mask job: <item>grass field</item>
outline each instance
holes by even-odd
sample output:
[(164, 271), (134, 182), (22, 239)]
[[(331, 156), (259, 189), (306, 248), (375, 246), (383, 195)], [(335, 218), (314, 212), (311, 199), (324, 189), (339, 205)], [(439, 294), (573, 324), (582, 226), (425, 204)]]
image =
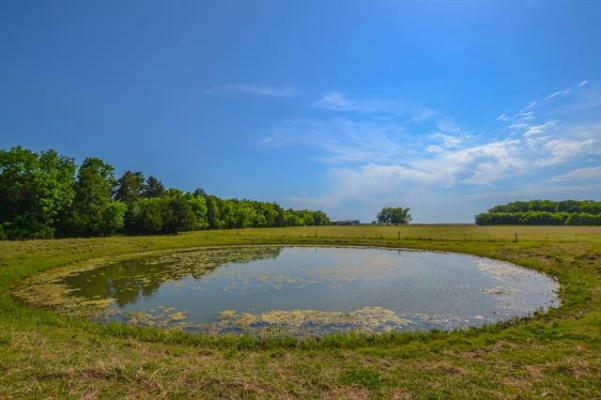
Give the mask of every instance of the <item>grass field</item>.
[[(416, 225), (404, 227), (314, 227), (195, 232), (173, 236), (127, 237), (11, 242), (0, 242), (0, 398), (354, 398), (418, 399), (425, 398), (564, 398), (601, 399), (601, 227), (490, 227), (441, 225), (437, 226)], [(256, 244), (260, 243), (367, 245), (448, 250), (504, 259), (551, 274), (560, 281), (562, 306), (546, 314), (510, 323), (451, 333), (400, 333), (375, 336), (359, 335), (336, 335), (317, 340), (298, 341), (284, 338), (210, 337), (119, 325), (101, 325), (47, 310), (29, 308), (15, 303), (9, 289), (24, 278), (39, 271), (95, 257), (114, 256), (151, 250), (226, 244)]]

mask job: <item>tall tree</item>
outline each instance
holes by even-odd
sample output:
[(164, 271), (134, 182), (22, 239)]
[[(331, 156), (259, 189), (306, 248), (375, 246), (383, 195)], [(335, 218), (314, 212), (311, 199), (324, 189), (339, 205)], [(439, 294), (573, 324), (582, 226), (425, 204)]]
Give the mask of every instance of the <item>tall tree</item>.
[(134, 172), (127, 170), (117, 182), (117, 188), (114, 193), (115, 199), (126, 203), (130, 203), (139, 199), (143, 193), (144, 187), (144, 178), (142, 172)]
[(193, 195), (196, 196), (205, 196), (206, 194), (206, 193), (203, 188), (198, 188), (194, 190)]
[(68, 235), (103, 235), (115, 230), (119, 226), (107, 226), (107, 223), (114, 222), (120, 223), (119, 218), (107, 218), (107, 213), (120, 212), (126, 212), (122, 207), (112, 208), (112, 197), (113, 189), (116, 183), (114, 175), (114, 168), (98, 158), (86, 158), (78, 171), (77, 181), (75, 185), (75, 196), (70, 216), (67, 221), (64, 233)]
[(222, 226), (221, 221), (221, 216), (217, 199), (213, 196), (206, 196), (207, 216), (207, 221), (210, 229), (217, 229)]
[(195, 229), (204, 229), (208, 227), (207, 214), (207, 207), (205, 197), (201, 195), (195, 196), (194, 194), (188, 201), (196, 218), (196, 224)]
[(147, 179), (145, 183), (143, 188), (142, 195), (145, 199), (146, 198), (162, 197), (165, 193), (165, 189), (163, 185), (160, 180), (155, 177), (151, 175)]

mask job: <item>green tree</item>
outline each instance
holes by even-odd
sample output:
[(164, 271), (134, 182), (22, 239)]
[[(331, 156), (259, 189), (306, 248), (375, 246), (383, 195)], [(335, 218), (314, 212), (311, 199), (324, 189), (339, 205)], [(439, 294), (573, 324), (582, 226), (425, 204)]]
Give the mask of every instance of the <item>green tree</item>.
[(206, 192), (201, 188), (198, 188), (194, 190), (193, 195), (196, 197), (202, 196), (206, 196)]
[(196, 220), (196, 224), (195, 229), (204, 229), (208, 227), (207, 214), (207, 206), (205, 198), (201, 195), (193, 195), (188, 201), (195, 216)]
[[(65, 236), (84, 236), (109, 235), (123, 231), (129, 233), (172, 233), (195, 229), (205, 229), (284, 226), (321, 225), (329, 223), (327, 215), (320, 211), (284, 209), (277, 204), (243, 199), (222, 199), (207, 194), (200, 188), (191, 193), (184, 193), (177, 189), (166, 190), (158, 179), (150, 175), (145, 182), (142, 172), (126, 171), (117, 182), (112, 166), (97, 158), (87, 158), (80, 167), (75, 180), (76, 167), (73, 160), (59, 155), (54, 150), (38, 153), (18, 147), (8, 150), (0, 150), (0, 238), (52, 237), (56, 233)], [(586, 214), (598, 214), (601, 210), (598, 202), (586, 202), (586, 209), (580, 210)], [(529, 220), (534, 221), (539, 217), (532, 215)], [(572, 223), (584, 219), (572, 218)]]
[(250, 227), (255, 219), (255, 211), (250, 202), (246, 201), (241, 201), (236, 203), (233, 212), (233, 228), (243, 228)]
[(183, 231), (193, 230), (197, 223), (196, 217), (190, 205), (182, 195), (169, 198), (163, 198), (162, 218), (163, 220), (163, 232), (168, 233), (172, 233), (174, 234)]
[(126, 203), (130, 203), (136, 201), (142, 196), (144, 189), (144, 178), (142, 172), (134, 172), (127, 170), (117, 182), (117, 187), (114, 193), (115, 199)]
[(210, 229), (217, 229), (221, 227), (221, 220), (219, 206), (217, 199), (213, 196), (208, 196), (204, 199), (206, 199), (207, 213), (207, 219), (208, 225)]
[(145, 199), (146, 198), (162, 197), (165, 193), (165, 189), (163, 185), (160, 180), (155, 177), (151, 175), (147, 179), (145, 183), (143, 188), (142, 195)]
[(0, 150), (0, 223), (3, 227), (4, 235), (10, 238), (53, 237), (57, 223), (65, 209), (70, 206), (74, 196), (73, 185), (75, 169), (75, 165), (72, 159), (59, 155), (56, 151), (52, 150), (38, 154), (20, 147), (15, 147), (8, 151)]
[(500, 224), (511, 225), (515, 224), (528, 225), (561, 225), (565, 224), (574, 225), (600, 225), (601, 207), (601, 202), (589, 200), (580, 201), (574, 200), (566, 200), (557, 202), (549, 200), (533, 200), (529, 201), (518, 201), (492, 207), (487, 212), (476, 215), (475, 220), (478, 225), (493, 225)]
[(131, 233), (152, 234), (162, 232), (163, 228), (163, 206), (164, 200), (160, 198), (154, 197), (153, 198), (141, 199), (134, 203), (131, 209), (131, 223), (128, 229)]
[(412, 219), (409, 208), (397, 207), (384, 207), (377, 216), (377, 220), (379, 224), (393, 225), (408, 224)]
[(118, 201), (111, 201), (103, 212), (102, 215), (102, 220), (100, 226), (102, 236), (103, 235), (112, 235), (116, 233), (121, 231), (124, 227), (124, 218), (126, 211), (128, 207), (125, 203)]
[(67, 219), (64, 233), (68, 235), (77, 235), (90, 236), (107, 234), (107, 232), (113, 232), (120, 227), (117, 226), (107, 226), (106, 224), (111, 222), (111, 219), (106, 217), (107, 209), (112, 206), (112, 197), (113, 189), (116, 184), (113, 167), (98, 158), (86, 158), (79, 170), (75, 187), (75, 196), (70, 214)]

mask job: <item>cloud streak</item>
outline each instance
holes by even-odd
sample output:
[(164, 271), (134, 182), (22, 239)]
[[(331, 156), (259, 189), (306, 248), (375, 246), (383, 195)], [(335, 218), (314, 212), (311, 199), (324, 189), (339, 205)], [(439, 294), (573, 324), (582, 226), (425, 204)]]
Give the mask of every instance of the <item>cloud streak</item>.
[(592, 167), (590, 168), (583, 168), (575, 169), (566, 173), (555, 176), (547, 180), (549, 182), (562, 182), (585, 181), (601, 181), (601, 167)]
[(421, 104), (417, 104), (400, 100), (395, 100), (380, 98), (363, 98), (359, 99), (350, 97), (338, 91), (331, 91), (323, 95), (311, 104), (313, 107), (329, 111), (341, 113), (352, 113), (363, 114), (369, 116), (377, 115), (381, 118), (393, 119), (400, 118), (417, 123), (422, 123), (436, 116), (437, 112)]
[(224, 93), (238, 93), (257, 96), (280, 97), (278, 98), (293, 97), (295, 94), (294, 88), (289, 87), (276, 87), (255, 85), (243, 84), (224, 84), (213, 88), (206, 91), (207, 94)]

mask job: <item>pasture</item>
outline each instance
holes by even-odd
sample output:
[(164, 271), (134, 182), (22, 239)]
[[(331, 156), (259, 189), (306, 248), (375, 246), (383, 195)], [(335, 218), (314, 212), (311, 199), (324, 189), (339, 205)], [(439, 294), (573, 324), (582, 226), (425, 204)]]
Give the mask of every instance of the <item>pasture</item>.
[[(426, 398), (601, 398), (601, 227), (493, 226), (451, 225), (369, 226), (340, 226), (272, 228), (189, 232), (178, 235), (0, 242), (0, 398), (362, 398), (422, 399)], [(157, 250), (234, 244), (287, 244), (352, 245), (428, 249), (465, 253), (505, 260), (552, 275), (560, 282), (561, 307), (530, 318), (453, 332), (404, 332), (372, 335), (360, 334), (340, 334), (302, 340), (288, 337), (254, 337), (250, 335), (200, 335), (113, 323), (105, 325), (45, 308), (33, 308), (18, 303), (10, 291), (24, 279), (42, 271), (100, 257), (116, 257)]]

